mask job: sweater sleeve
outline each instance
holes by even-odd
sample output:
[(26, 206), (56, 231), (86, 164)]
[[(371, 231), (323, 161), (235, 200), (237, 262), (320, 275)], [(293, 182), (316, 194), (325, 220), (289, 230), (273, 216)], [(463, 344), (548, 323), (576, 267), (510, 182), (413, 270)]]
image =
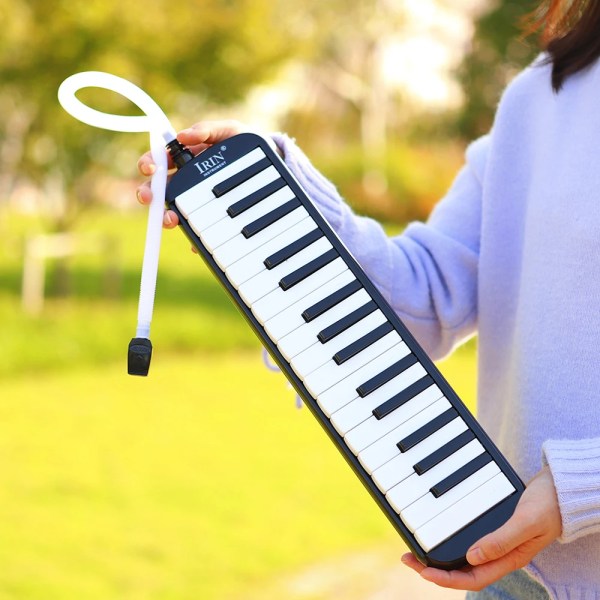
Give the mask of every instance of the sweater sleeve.
[(560, 542), (571, 542), (585, 535), (600, 532), (600, 495), (598, 491), (600, 484), (600, 438), (579, 440), (549, 440), (544, 443), (542, 448), (544, 464), (549, 466), (554, 480), (563, 526)]
[(414, 222), (400, 236), (388, 237), (381, 226), (372, 219), (356, 215), (342, 199), (333, 184), (323, 177), (289, 137), (276, 133), (273, 138), (283, 154), (285, 162), (324, 216), (395, 311), (432, 358), (437, 360), (450, 352), (455, 345), (473, 333), (477, 324), (477, 275), (481, 219), (482, 182), (488, 147), (488, 137), (482, 138), (470, 146), (466, 153), (467, 160), (444, 199), (436, 207), (426, 223)]

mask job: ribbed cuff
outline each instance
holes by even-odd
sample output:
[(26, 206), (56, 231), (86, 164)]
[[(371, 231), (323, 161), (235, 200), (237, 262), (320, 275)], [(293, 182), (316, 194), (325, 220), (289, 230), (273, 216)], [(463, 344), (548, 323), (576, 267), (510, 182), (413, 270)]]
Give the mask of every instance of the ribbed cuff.
[(334, 230), (339, 231), (342, 225), (344, 211), (349, 209), (342, 200), (335, 186), (320, 173), (290, 137), (283, 133), (272, 133), (271, 137), (283, 155), (284, 161), (293, 174)]
[(569, 542), (589, 534), (600, 532), (600, 438), (577, 440), (549, 440), (544, 443), (542, 449), (544, 463), (549, 466), (553, 476), (563, 524), (563, 530), (559, 542)]

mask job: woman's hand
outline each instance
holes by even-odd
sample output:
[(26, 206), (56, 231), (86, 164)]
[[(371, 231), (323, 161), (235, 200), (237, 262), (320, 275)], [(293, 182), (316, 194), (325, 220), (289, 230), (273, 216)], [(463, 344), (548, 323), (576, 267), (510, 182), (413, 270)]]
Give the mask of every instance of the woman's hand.
[(460, 570), (446, 571), (424, 566), (411, 554), (404, 555), (401, 560), (425, 579), (443, 587), (466, 590), (477, 591), (491, 584), (511, 572), (527, 565), (536, 554), (560, 536), (562, 529), (561, 518), (552, 476), (548, 467), (545, 467), (531, 480), (521, 498), (512, 517), (500, 528), (482, 538), (469, 549), (467, 555), (468, 566)]
[[(189, 148), (194, 155), (214, 144), (248, 130), (246, 126), (239, 122), (232, 120), (225, 121), (211, 121), (199, 122), (182, 131), (177, 135), (177, 139)], [(150, 151), (141, 156), (138, 162), (138, 171), (145, 176), (151, 176), (154, 172), (155, 168)], [(137, 187), (136, 195), (139, 202), (145, 205), (150, 203), (152, 199), (149, 180)], [(178, 216), (172, 211), (166, 210), (163, 217), (163, 226), (168, 229), (178, 226)], [(169, 168), (175, 167), (169, 158)]]

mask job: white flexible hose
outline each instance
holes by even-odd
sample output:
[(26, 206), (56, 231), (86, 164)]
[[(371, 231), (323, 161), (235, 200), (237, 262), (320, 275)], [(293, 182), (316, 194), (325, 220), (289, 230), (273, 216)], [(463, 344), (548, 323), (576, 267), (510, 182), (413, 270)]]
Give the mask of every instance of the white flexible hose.
[[(165, 145), (176, 138), (176, 134), (164, 112), (152, 98), (137, 86), (122, 78), (103, 72), (89, 71), (75, 74), (67, 78), (59, 87), (58, 98), (60, 103), (66, 111), (79, 120), (94, 127), (123, 132), (149, 132), (151, 151), (156, 168), (151, 180), (152, 200), (150, 204), (141, 279), (136, 338), (149, 338), (155, 294), (162, 229), (162, 223), (168, 166)], [(121, 116), (97, 111), (82, 103), (75, 95), (79, 90), (88, 87), (102, 88), (122, 95), (138, 106), (145, 116)]]

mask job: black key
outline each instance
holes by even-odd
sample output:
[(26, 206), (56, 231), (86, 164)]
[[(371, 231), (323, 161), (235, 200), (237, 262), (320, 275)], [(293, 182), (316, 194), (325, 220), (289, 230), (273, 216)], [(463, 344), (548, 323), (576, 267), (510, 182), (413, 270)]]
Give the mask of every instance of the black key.
[(339, 254), (333, 247), (320, 256), (314, 259), (305, 265), (294, 271), (280, 280), (279, 285), (285, 292), (302, 281), (337, 258)]
[(272, 269), (302, 250), (323, 236), (323, 232), (317, 228), (268, 257), (263, 262), (267, 269)]
[(319, 333), (317, 337), (321, 343), (326, 343), (377, 309), (377, 305), (373, 300), (368, 302), (323, 330)]
[(306, 309), (302, 314), (303, 319), (308, 323), (323, 314), (328, 310), (341, 302), (362, 288), (362, 284), (356, 279), (346, 285), (312, 306)]
[(356, 390), (360, 397), (364, 398), (365, 397), (413, 365), (417, 362), (416, 356), (412, 354), (408, 354), (399, 361), (395, 363), (371, 379), (359, 386)]
[(412, 467), (418, 475), (422, 475), (450, 456), (475, 438), (475, 436), (472, 430), (468, 429), (449, 442), (444, 445)]
[(376, 419), (380, 420), (388, 415), (404, 404), (409, 401), (428, 388), (434, 383), (432, 378), (428, 374), (388, 400), (372, 411)]
[(225, 180), (215, 185), (212, 191), (215, 196), (219, 197), (230, 191), (268, 167), (273, 163), (266, 157), (242, 170)]
[(226, 213), (232, 218), (236, 217), (285, 186), (285, 181), (281, 178), (271, 182), (262, 188), (250, 194), (249, 195), (228, 207)]
[(459, 415), (454, 408), (450, 408), (413, 433), (396, 444), (399, 450), (403, 453), (416, 445), (440, 429)]
[(263, 230), (294, 210), (301, 205), (300, 200), (296, 198), (290, 200), (277, 208), (244, 227), (241, 232), (245, 238), (249, 238)]
[(375, 329), (339, 351), (333, 356), (333, 359), (339, 366), (362, 351), (380, 339), (393, 330), (393, 325), (389, 322), (385, 322)]
[(431, 488), (430, 492), (435, 496), (433, 497), (438, 498), (475, 473), (492, 461), (491, 455), (485, 452), (475, 458), (455, 472)]

